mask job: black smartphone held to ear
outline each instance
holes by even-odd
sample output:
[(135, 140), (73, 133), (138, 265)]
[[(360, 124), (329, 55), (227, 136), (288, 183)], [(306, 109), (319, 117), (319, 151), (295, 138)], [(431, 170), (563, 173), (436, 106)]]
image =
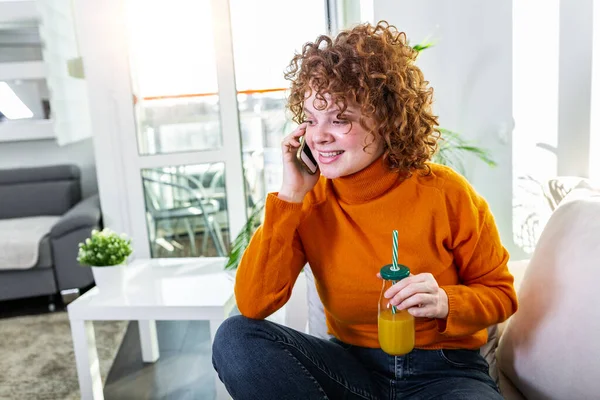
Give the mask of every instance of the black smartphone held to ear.
[(316, 173), (318, 169), (318, 165), (316, 161), (304, 139), (304, 135), (299, 138), (300, 146), (297, 151), (296, 156), (297, 159), (302, 166), (308, 173), (312, 175)]

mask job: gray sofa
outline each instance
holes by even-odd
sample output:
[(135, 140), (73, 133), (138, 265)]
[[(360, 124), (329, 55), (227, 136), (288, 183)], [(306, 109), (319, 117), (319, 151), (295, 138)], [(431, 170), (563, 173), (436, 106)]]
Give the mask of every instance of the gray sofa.
[(79, 167), (72, 165), (59, 165), (55, 166), (13, 169), (0, 171), (0, 219), (12, 219), (39, 216), (61, 216), (40, 242), (37, 265), (29, 269), (10, 269), (10, 266), (0, 269), (0, 301), (21, 298), (47, 295), (51, 296), (86, 287), (94, 282), (90, 268), (79, 266), (76, 260), (78, 249), (78, 243), (84, 241), (90, 234), (92, 229), (100, 228), (101, 214), (98, 194), (82, 200)]

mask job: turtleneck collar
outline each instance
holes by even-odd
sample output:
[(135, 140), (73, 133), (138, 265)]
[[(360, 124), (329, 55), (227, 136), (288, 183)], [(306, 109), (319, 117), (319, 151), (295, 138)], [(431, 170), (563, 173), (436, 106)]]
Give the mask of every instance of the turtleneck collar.
[(391, 171), (385, 162), (383, 156), (381, 156), (364, 169), (353, 174), (331, 180), (335, 192), (341, 201), (350, 204), (355, 204), (367, 202), (381, 196), (401, 181), (399, 172)]

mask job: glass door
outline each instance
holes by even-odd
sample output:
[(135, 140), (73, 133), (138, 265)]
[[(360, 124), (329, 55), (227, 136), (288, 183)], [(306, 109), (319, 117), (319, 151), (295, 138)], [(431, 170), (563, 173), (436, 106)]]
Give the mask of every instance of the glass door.
[(237, 106), (233, 84), (234, 80), (231, 50), (231, 36), (222, 33), (229, 30), (229, 8), (227, 2), (215, 0), (126, 0), (126, 20), (136, 133), (138, 169), (144, 200), (132, 196), (133, 207), (143, 204), (148, 246), (150, 257), (227, 256), (232, 236), (246, 220), (245, 187), (242, 177)]
[(91, 95), (99, 187), (106, 226), (131, 234), (137, 258), (162, 257), (227, 256), (231, 239), (241, 228), (246, 220), (245, 186), (243, 177), (228, 2), (219, 0), (107, 0), (99, 6), (77, 0), (75, 9), (87, 80)]
[[(224, 256), (229, 252), (230, 228), (227, 169), (236, 169), (235, 175), (240, 175), (238, 160), (227, 160), (228, 153), (239, 157), (240, 152), (236, 142), (226, 143), (221, 116), (229, 114), (229, 118), (236, 118), (237, 107), (223, 108), (219, 90), (215, 44), (215, 24), (227, 23), (227, 8), (207, 0), (164, 0), (149, 2), (145, 0), (126, 0), (126, 19), (136, 127), (137, 155), (144, 164), (140, 169), (149, 248), (151, 257)], [(233, 208), (244, 209), (243, 194), (237, 193), (238, 204), (231, 200)], [(228, 136), (237, 136), (237, 127), (232, 126)], [(185, 162), (181, 154), (188, 154)]]

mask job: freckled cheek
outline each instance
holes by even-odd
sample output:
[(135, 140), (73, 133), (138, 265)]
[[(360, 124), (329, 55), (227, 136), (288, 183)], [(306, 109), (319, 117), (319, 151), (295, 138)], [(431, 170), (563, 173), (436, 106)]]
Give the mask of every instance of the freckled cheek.
[(304, 134), (305, 139), (309, 145), (309, 147), (313, 147), (314, 145), (314, 141), (313, 143), (315, 131), (313, 127), (307, 126), (306, 130), (305, 131), (305, 136)]
[(350, 135), (355, 135), (353, 136), (360, 135), (364, 135), (365, 133), (364, 129), (362, 128), (358, 122), (353, 122), (351, 127), (348, 125), (344, 126), (343, 131), (344, 129), (345, 134)]

